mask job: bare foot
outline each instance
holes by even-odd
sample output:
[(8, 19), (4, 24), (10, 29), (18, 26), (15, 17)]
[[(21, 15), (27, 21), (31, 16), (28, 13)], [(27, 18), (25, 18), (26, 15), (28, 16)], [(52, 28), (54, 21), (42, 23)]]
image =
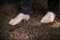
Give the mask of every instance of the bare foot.
[(54, 21), (55, 15), (53, 12), (47, 12), (47, 13), (43, 18), (42, 16), (41, 23), (49, 23)]
[(29, 20), (30, 16), (30, 15), (25, 14), (21, 13), (19, 14), (14, 18), (9, 21), (10, 26), (11, 25), (15, 25), (19, 23), (23, 20)]

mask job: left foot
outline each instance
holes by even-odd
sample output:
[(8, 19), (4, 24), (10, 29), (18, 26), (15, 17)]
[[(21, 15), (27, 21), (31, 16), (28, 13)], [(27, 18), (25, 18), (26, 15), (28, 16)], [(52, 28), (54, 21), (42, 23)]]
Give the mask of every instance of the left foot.
[(19, 14), (14, 18), (9, 21), (10, 26), (11, 25), (15, 25), (19, 23), (23, 20), (29, 20), (30, 19), (30, 15), (25, 14), (21, 13)]
[(47, 14), (41, 19), (41, 23), (49, 23), (54, 21), (55, 15), (53, 12), (47, 12)]

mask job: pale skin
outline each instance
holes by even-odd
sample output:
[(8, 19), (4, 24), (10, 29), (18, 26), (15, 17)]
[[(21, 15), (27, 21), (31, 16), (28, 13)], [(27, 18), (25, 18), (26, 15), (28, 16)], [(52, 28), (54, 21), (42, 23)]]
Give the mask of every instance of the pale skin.
[[(9, 24), (14, 26), (14, 25), (18, 24), (23, 20), (29, 20), (30, 19), (30, 15), (25, 14), (21, 13), (19, 14), (14, 18), (12, 19), (8, 22)], [(53, 12), (47, 12), (45, 16), (43, 17), (42, 18), (40, 22), (43, 23), (49, 23), (54, 21), (55, 15)]]
[[(21, 3), (21, 13), (19, 13), (15, 18), (10, 19), (10, 21), (8, 22), (10, 25), (13, 25), (13, 26), (17, 24), (21, 23), (22, 20), (29, 20), (31, 18), (29, 14), (31, 10), (31, 6), (32, 6), (32, 0), (21, 0), (20, 4)], [(49, 12), (49, 10), (48, 10), (48, 12), (45, 14), (45, 16), (42, 17), (41, 21), (40, 21), (41, 23), (49, 23), (54, 21), (54, 18), (55, 18), (55, 13), (52, 12), (52, 10), (55, 10), (55, 7), (56, 6), (55, 3), (57, 0), (54, 1), (54, 0), (48, 0), (48, 9), (51, 9), (51, 12)], [(53, 5), (51, 5), (51, 2), (52, 2)], [(24, 14), (24, 13), (28, 13), (28, 14)], [(51, 1), (51, 2), (50, 2)], [(54, 5), (55, 5), (55, 6)]]

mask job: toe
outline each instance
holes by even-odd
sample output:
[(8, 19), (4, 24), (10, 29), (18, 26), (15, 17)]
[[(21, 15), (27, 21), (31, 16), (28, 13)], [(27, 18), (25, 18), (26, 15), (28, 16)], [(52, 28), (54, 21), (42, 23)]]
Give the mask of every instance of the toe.
[(10, 25), (15, 25), (15, 20), (13, 19), (12, 18), (9, 22)]

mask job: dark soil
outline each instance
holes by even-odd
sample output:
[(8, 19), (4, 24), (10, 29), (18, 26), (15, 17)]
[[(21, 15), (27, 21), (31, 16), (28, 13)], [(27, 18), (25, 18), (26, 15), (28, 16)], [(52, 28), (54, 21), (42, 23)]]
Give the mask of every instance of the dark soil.
[[(59, 24), (58, 28), (57, 28), (50, 26), (54, 24), (52, 23), (46, 24), (42, 24), (40, 21), (43, 15), (44, 15), (45, 9), (43, 6), (36, 7), (36, 11), (34, 7), (33, 8), (33, 14), (31, 14), (31, 16), (30, 20), (26, 21), (24, 20), (18, 24), (14, 26), (12, 26), (9, 24), (8, 23), (10, 19), (15, 17), (19, 12), (19, 8), (20, 10), (19, 6), (20, 8), (19, 3), (20, 2), (16, 2), (14, 3), (5, 3), (3, 6), (3, 3), (0, 7), (0, 40), (60, 40), (60, 26)], [(60, 18), (59, 20), (57, 16), (55, 19), (56, 20), (60, 21)], [(41, 8), (40, 10), (38, 9)], [(36, 5), (37, 5), (37, 4), (36, 3)], [(59, 15), (59, 17), (60, 17), (60, 16)], [(57, 25), (58, 25), (58, 24), (57, 23)]]

